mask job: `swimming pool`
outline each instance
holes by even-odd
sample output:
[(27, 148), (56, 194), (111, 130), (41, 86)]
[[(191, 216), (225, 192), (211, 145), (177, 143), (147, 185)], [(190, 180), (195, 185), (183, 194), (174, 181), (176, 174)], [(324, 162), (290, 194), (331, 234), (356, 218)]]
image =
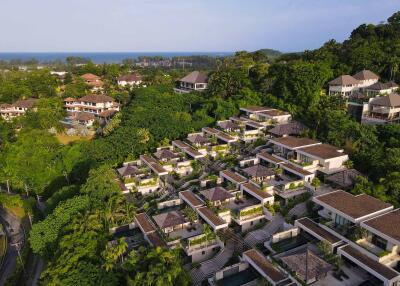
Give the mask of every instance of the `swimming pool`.
[(224, 278), (220, 280), (215, 283), (219, 286), (239, 286), (247, 283), (256, 279), (260, 277), (260, 276), (254, 269), (250, 268), (247, 269), (243, 271)]

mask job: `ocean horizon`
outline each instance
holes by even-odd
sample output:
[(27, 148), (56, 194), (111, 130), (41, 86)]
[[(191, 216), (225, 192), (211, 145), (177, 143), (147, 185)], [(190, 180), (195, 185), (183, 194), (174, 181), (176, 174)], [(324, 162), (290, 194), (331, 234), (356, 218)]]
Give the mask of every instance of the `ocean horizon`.
[(58, 60), (65, 61), (67, 57), (71, 56), (87, 58), (91, 59), (94, 63), (98, 64), (105, 63), (119, 63), (126, 59), (135, 59), (141, 56), (161, 56), (167, 58), (183, 56), (205, 55), (210, 56), (217, 57), (228, 56), (233, 54), (233, 52), (0, 52), (0, 60), (4, 60), (8, 61), (13, 60), (20, 60), (25, 61), (33, 59), (37, 60), (40, 63), (44, 63)]

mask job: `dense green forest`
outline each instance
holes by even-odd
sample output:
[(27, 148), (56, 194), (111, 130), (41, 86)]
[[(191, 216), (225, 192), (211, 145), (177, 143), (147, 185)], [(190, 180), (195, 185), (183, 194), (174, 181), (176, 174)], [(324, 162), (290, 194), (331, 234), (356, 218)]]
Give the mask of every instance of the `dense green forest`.
[[(47, 267), (40, 278), (44, 285), (189, 285), (188, 275), (181, 268), (178, 254), (171, 251), (143, 249), (131, 253), (123, 263), (117, 263), (126, 247), (121, 241), (116, 249), (108, 247), (106, 242), (110, 239), (109, 228), (119, 218), (132, 219), (137, 206), (127, 203), (122, 196), (111, 168), (174, 139), (185, 137), (187, 133), (212, 125), (218, 120), (237, 114), (241, 105), (262, 105), (275, 107), (290, 111), (295, 118), (310, 127), (307, 135), (343, 148), (349, 153), (355, 168), (368, 176), (356, 185), (354, 193), (367, 193), (399, 206), (400, 184), (400, 125), (363, 126), (349, 117), (340, 98), (325, 96), (326, 82), (340, 74), (356, 72), (364, 68), (374, 71), (384, 79), (400, 80), (400, 13), (396, 13), (383, 25), (362, 25), (353, 31), (349, 39), (341, 44), (331, 40), (319, 49), (298, 54), (283, 55), (273, 61), (262, 51), (251, 53), (243, 51), (219, 61), (209, 75), (209, 89), (206, 93), (175, 94), (172, 90), (173, 81), (182, 73), (178, 71), (167, 78), (161, 70), (151, 69), (145, 73), (151, 86), (136, 89), (124, 97), (126, 104), (122, 111), (121, 120), (108, 132), (91, 140), (62, 145), (48, 129), (57, 127), (62, 114), (61, 98), (56, 97), (58, 82), (44, 70), (22, 76), (20, 72), (13, 72), (0, 78), (0, 101), (9, 102), (32, 95), (41, 99), (37, 113), (30, 113), (13, 123), (0, 121), (0, 184), (9, 183), (14, 191), (43, 196), (46, 200), (46, 212), (37, 214), (29, 239), (32, 250), (46, 259)], [(112, 88), (117, 75), (126, 71), (127, 66), (109, 65), (97, 66), (90, 63), (73, 72), (77, 75), (90, 72), (105, 76), (115, 97), (120, 93)], [(77, 83), (66, 81), (68, 96), (79, 96), (86, 89)]]

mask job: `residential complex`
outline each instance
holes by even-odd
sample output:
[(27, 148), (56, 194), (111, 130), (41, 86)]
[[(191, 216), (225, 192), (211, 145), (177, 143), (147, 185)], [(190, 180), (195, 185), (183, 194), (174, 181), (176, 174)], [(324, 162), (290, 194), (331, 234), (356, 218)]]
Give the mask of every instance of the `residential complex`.
[(93, 92), (102, 91), (103, 89), (104, 83), (99, 76), (90, 73), (86, 73), (86, 74), (81, 75), (81, 79), (89, 86), (91, 87), (91, 91)]
[(117, 78), (117, 81), (118, 85), (123, 87), (128, 86), (132, 87), (135, 86), (140, 86), (138, 85), (142, 84), (143, 80), (142, 76), (134, 73), (131, 74), (123, 75)]
[[(217, 123), (215, 127), (206, 127), (179, 140), (172, 141), (170, 146), (159, 147), (153, 154), (144, 154), (134, 161), (126, 162), (115, 172), (123, 194), (144, 202), (149, 197), (156, 197), (156, 206), (141, 209), (130, 227), (138, 229), (146, 242), (154, 247), (182, 248), (186, 264), (200, 266), (189, 268), (194, 286), (208, 281), (213, 284), (239, 275), (248, 276), (248, 282), (263, 278), (273, 285), (298, 285), (302, 283), (324, 285), (334, 278), (336, 266), (319, 251), (318, 241), (326, 241), (329, 245), (333, 255), (358, 268), (345, 272), (351, 281), (363, 281), (370, 275), (385, 285), (395, 286), (400, 276), (396, 269), (399, 255), (396, 229), (392, 227), (400, 214), (393, 206), (366, 195), (353, 195), (336, 187), (349, 188), (361, 174), (353, 169), (347, 169), (348, 155), (341, 149), (310, 138), (300, 137), (306, 127), (292, 120), (290, 114), (272, 108), (252, 106), (241, 108), (241, 115)], [(313, 200), (313, 218), (301, 217), (309, 212), (296, 206), (284, 219), (279, 209), (291, 208), (294, 201), (303, 203), (308, 200)], [(236, 264), (225, 266), (232, 255), (239, 255)], [(315, 181), (327, 182), (321, 190)], [(384, 219), (389, 222), (386, 226), (380, 223)], [(352, 237), (353, 233), (361, 234), (356, 238)], [(256, 148), (256, 142), (264, 142)], [(284, 248), (277, 246), (287, 244)]]

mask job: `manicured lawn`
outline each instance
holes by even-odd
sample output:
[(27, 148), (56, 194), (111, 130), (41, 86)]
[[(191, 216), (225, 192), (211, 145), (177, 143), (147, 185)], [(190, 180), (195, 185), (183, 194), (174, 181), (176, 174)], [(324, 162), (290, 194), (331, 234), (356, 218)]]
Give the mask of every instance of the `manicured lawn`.
[(75, 136), (69, 136), (63, 133), (60, 133), (56, 135), (56, 136), (60, 143), (66, 145), (72, 142), (80, 140), (91, 140), (93, 136), (91, 135), (85, 137), (83, 136), (73, 135)]

